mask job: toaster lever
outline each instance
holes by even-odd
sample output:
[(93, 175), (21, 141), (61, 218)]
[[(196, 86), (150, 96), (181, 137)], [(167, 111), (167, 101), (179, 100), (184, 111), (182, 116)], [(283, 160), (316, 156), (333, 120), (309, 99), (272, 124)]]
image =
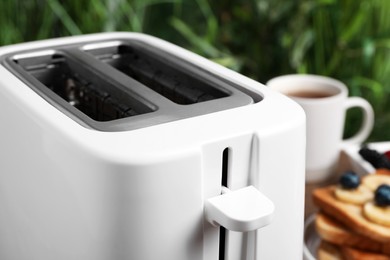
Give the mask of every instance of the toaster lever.
[(229, 191), (225, 186), (223, 189), (223, 194), (206, 200), (205, 207), (205, 213), (208, 221), (215, 226), (221, 225), (227, 229), (233, 231), (244, 232), (256, 230), (270, 224), (273, 216), (274, 208), (274, 203), (259, 191), (259, 190), (252, 186), (248, 186), (234, 191)]

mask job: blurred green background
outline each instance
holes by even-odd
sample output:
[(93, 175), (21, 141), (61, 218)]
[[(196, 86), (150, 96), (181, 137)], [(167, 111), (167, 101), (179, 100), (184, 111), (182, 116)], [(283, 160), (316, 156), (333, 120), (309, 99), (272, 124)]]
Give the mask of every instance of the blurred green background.
[[(309, 73), (330, 76), (342, 81), (349, 87), (350, 95), (365, 97), (375, 109), (376, 125), (368, 141), (390, 140), (390, 60), (390, 0), (217, 0), (88, 0), (0, 0), (0, 45), (5, 45), (48, 38), (108, 31), (135, 31), (150, 34), (184, 47), (258, 81), (264, 83), (274, 76), (291, 73)], [(352, 135), (359, 126), (362, 117), (359, 111), (353, 110), (347, 114), (346, 136)]]

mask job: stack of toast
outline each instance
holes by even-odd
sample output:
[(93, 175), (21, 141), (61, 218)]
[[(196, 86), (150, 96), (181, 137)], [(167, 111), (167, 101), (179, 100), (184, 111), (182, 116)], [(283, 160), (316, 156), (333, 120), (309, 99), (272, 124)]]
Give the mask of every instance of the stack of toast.
[[(329, 186), (316, 189), (313, 193), (313, 198), (314, 202), (320, 209), (315, 219), (316, 230), (322, 240), (318, 250), (318, 260), (340, 259), (343, 260), (390, 260), (390, 205), (382, 202), (381, 198), (378, 199), (378, 186), (390, 186), (390, 170), (384, 169), (378, 169), (375, 173), (362, 177), (359, 182), (358, 186), (351, 188), (346, 188), (339, 184)], [(386, 189), (384, 193), (386, 198), (388, 193)]]

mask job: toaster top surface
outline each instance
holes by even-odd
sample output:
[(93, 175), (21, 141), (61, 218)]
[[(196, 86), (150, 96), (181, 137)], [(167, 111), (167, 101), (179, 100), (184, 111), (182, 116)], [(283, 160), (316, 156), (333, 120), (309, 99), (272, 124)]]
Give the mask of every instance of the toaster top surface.
[(160, 46), (158, 41), (154, 42), (153, 38), (133, 37), (116, 37), (108, 39), (99, 39), (81, 40), (77, 37), (70, 37), (66, 43), (60, 40), (52, 40), (44, 44), (29, 48), (29, 44), (24, 44), (21, 48), (2, 55), (0, 61), (6, 68), (49, 103), (65, 114), (85, 127), (103, 131), (126, 131), (174, 121), (254, 104), (261, 101), (263, 97), (257, 92), (229, 80), (226, 75), (214, 73), (208, 69), (207, 62), (203, 65), (192, 62), (191, 56), (176, 53), (174, 48)]

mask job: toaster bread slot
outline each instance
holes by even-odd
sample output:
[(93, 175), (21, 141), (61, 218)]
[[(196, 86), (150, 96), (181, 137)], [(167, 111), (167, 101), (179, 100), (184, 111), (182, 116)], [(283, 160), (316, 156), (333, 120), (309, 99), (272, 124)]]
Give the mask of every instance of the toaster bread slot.
[(151, 107), (144, 104), (135, 98), (128, 92), (122, 90), (87, 69), (84, 68), (82, 64), (75, 62), (65, 54), (59, 53), (44, 56), (25, 58), (14, 60), (17, 63), (24, 69), (24, 72), (35, 78), (40, 84), (34, 84), (34, 87), (38, 88), (41, 93), (45, 93), (50, 95), (54, 94), (67, 102), (67, 103), (92, 119), (98, 121), (109, 121), (146, 113), (154, 111)]
[(161, 53), (156, 53), (152, 50), (142, 47), (135, 43), (125, 43), (117, 46), (88, 50), (86, 50), (100, 60), (112, 66), (125, 74), (157, 92), (161, 95), (175, 103), (183, 105), (198, 103), (221, 98), (229, 96), (229, 92), (214, 85), (212, 80), (208, 80), (206, 75), (200, 75), (198, 71), (192, 67), (191, 69), (167, 56), (165, 58)]

